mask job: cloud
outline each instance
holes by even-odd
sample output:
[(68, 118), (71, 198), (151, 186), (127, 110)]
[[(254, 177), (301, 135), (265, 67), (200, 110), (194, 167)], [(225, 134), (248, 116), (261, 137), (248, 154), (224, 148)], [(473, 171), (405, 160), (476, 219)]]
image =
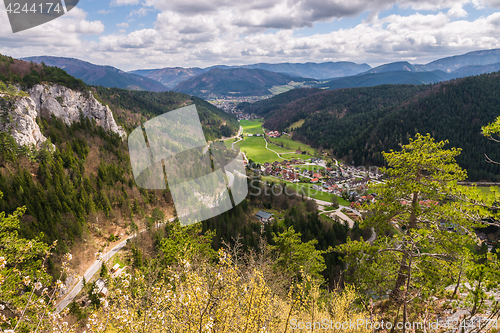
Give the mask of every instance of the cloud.
[[(129, 16), (140, 16), (156, 10), (154, 25), (127, 33), (130, 21), (117, 24), (119, 31), (104, 35), (104, 26), (101, 21), (87, 20), (87, 13), (77, 7), (65, 16), (40, 27), (15, 35), (10, 32), (5, 11), (0, 10), (0, 52), (16, 56), (23, 56), (47, 54), (80, 58), (98, 64), (108, 64), (126, 70), (145, 68), (208, 66), (218, 64), (234, 65), (248, 63), (266, 62), (351, 61), (376, 65), (384, 62), (405, 60), (415, 63), (424, 63), (443, 56), (464, 53), (478, 49), (500, 48), (500, 12), (468, 20), (464, 5), (468, 3), (474, 6), (494, 6), (495, 0), (448, 0), (425, 1), (409, 0), (390, 1), (382, 0), (279, 0), (275, 1), (253, 0), (112, 0), (113, 5), (120, 6), (141, 4), (139, 8), (132, 10)], [(361, 13), (368, 13), (368, 17), (352, 27), (304, 36), (299, 35), (298, 28), (311, 27), (318, 23), (357, 16)], [(386, 10), (396, 4), (401, 8), (413, 9), (413, 13), (403, 15), (395, 14), (387, 16)], [(99, 35), (89, 39), (86, 35)], [(419, 13), (414, 10), (431, 12)]]
[(467, 17), (468, 15), (467, 11), (463, 9), (462, 5), (458, 4), (453, 6), (449, 9), (447, 13), (447, 16), (452, 17)]
[(115, 6), (132, 5), (136, 5), (140, 3), (140, 0), (112, 0), (110, 4), (110, 6)]
[(103, 10), (99, 10), (97, 13), (99, 14), (106, 15), (114, 11), (110, 10), (107, 10), (101, 9)]

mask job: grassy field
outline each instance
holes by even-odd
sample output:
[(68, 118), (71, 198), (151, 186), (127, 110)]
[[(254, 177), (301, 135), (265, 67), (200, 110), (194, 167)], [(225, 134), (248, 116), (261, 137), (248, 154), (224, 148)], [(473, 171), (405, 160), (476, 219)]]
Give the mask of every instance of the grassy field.
[[(294, 183), (286, 182), (283, 180), (274, 177), (268, 176), (262, 176), (261, 179), (263, 181), (278, 183), (285, 182), (288, 186), (294, 188), (299, 194), (303, 193), (300, 191), (302, 190), (305, 196), (315, 199), (330, 202), (335, 195), (330, 193), (315, 190), (311, 187), (315, 184), (301, 183)], [(340, 197), (337, 197), (340, 205), (349, 206), (351, 203)]]
[(239, 124), (243, 127), (243, 131), (244, 135), (249, 134), (263, 134), (262, 125), (263, 120), (257, 119), (259, 120), (241, 120)]
[(246, 156), (250, 159), (257, 163), (262, 164), (266, 162), (280, 161), (284, 160), (277, 156), (277, 154), (270, 151), (265, 148), (265, 141), (263, 137), (245, 137), (244, 140), (236, 144), (240, 146), (241, 151), (245, 152)]
[[(244, 140), (238, 143), (242, 151), (246, 153), (247, 157), (260, 164), (267, 162), (281, 161), (285, 159), (289, 160), (293, 158), (298, 159), (306, 159), (312, 157), (306, 155), (296, 154), (294, 150), (285, 149), (273, 144), (268, 144), (268, 148), (273, 150), (281, 154), (283, 158), (279, 158), (277, 154), (270, 151), (265, 147), (265, 141), (263, 137), (247, 137), (246, 134), (253, 134), (262, 133), (261, 120), (241, 120), (239, 124), (243, 127), (244, 135)], [(295, 141), (289, 140), (293, 142)]]
[(303, 151), (307, 151), (309, 154), (313, 155), (317, 154), (317, 150), (303, 143), (296, 141), (293, 140), (289, 137), (285, 135), (278, 138), (274, 138), (270, 139), (271, 142), (279, 144), (282, 144), (284, 148), (292, 149), (293, 150), (297, 150), (299, 149)]
[(303, 119), (300, 120), (296, 122), (291, 125), (290, 126), (288, 129), (291, 130), (302, 127), (303, 123), (304, 125), (305, 120)]
[[(269, 143), (268, 146), (268, 148), (277, 152), (281, 154), (281, 153), (286, 154), (295, 154), (295, 151), (288, 149), (286, 149), (271, 143)], [(285, 157), (284, 155), (283, 157)]]

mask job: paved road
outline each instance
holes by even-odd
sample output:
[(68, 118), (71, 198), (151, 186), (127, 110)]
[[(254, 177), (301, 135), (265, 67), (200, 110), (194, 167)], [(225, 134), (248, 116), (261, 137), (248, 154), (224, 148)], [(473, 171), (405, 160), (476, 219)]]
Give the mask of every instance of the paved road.
[[(63, 310), (66, 306), (72, 302), (74, 298), (78, 295), (83, 288), (82, 277), (78, 282), (56, 307), (56, 314)], [(103, 260), (107, 261), (127, 245), (127, 241), (137, 236), (134, 234), (118, 244), (109, 251), (103, 255)], [(84, 274), (86, 281), (90, 281), (94, 274), (100, 270), (101, 266), (101, 261), (95, 260), (87, 270)], [(172, 222), (176, 219), (172, 218), (167, 222)], [(148, 230), (146, 229), (139, 232), (142, 233)]]

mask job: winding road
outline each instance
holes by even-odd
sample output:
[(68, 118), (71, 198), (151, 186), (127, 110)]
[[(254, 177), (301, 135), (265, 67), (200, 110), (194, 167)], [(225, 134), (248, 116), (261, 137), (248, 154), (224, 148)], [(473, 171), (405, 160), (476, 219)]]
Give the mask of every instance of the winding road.
[[(74, 285), (70, 292), (57, 304), (55, 313), (59, 313), (61, 311), (72, 302), (74, 298), (78, 295), (83, 288), (83, 280), (81, 277), (78, 282)], [(136, 234), (130, 236), (118, 244), (114, 246), (111, 250), (103, 254), (103, 261), (106, 262), (127, 245), (127, 242), (137, 236)], [(101, 267), (102, 262), (99, 260), (95, 260), (83, 275), (86, 281), (90, 281), (94, 275), (98, 272)], [(138, 233), (143, 233), (148, 230), (146, 228)], [(167, 222), (173, 222), (176, 218), (172, 218)], [(158, 228), (159, 227), (166, 223), (158, 224)]]

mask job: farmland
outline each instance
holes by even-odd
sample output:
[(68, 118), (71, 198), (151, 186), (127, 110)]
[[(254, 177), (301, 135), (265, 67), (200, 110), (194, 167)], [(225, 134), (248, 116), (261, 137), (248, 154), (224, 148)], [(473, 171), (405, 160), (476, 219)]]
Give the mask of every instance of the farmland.
[(315, 155), (317, 154), (317, 150), (301, 142), (295, 141), (293, 140), (289, 137), (285, 135), (278, 138), (274, 138), (270, 139), (270, 142), (281, 145), (285, 148), (293, 150), (298, 150), (305, 151), (309, 154), (311, 155)]
[[(282, 161), (285, 159), (289, 160), (293, 158), (298, 159), (306, 159), (312, 157), (307, 155), (296, 154), (294, 148), (289, 149), (283, 148), (277, 145), (269, 143), (267, 150), (265, 140), (262, 136), (258, 137), (254, 136), (248, 137), (247, 134), (263, 134), (262, 124), (262, 120), (241, 120), (240, 124), (243, 128), (243, 140), (237, 143), (248, 158), (257, 163), (262, 164), (266, 162)], [(306, 145), (294, 141), (288, 138), (284, 138), (289, 146), (301, 146), (306, 147)], [(273, 140), (279, 140), (279, 138)], [(278, 156), (279, 153), (282, 156)]]

